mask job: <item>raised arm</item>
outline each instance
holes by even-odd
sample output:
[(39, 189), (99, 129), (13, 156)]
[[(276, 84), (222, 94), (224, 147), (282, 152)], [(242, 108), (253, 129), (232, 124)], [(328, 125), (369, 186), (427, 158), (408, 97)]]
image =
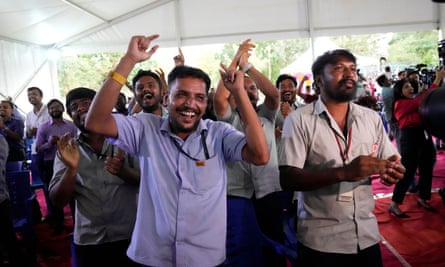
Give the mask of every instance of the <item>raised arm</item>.
[(280, 95), (278, 89), (274, 86), (272, 82), (251, 64), (248, 62), (248, 58), (249, 57), (245, 56), (240, 57), (239, 65), (240, 69), (244, 70), (248, 75), (255, 83), (258, 87), (261, 92), (265, 95), (264, 103), (269, 109), (274, 110), (278, 109), (280, 102)]
[(95, 133), (101, 134), (112, 137), (116, 137), (118, 133), (116, 123), (112, 115), (112, 111), (119, 95), (120, 90), (125, 83), (128, 75), (134, 67), (136, 63), (149, 59), (156, 51), (158, 47), (157, 45), (149, 48), (152, 41), (160, 36), (156, 34), (155, 35), (145, 36), (133, 36), (129, 44), (126, 54), (121, 59), (115, 69), (114, 74), (107, 78), (93, 100), (85, 121), (85, 125), (87, 129)]
[(259, 119), (249, 100), (246, 90), (244, 90), (244, 73), (241, 71), (234, 71), (221, 64), (222, 70), (220, 70), (221, 76), (224, 86), (228, 89), (235, 100), (237, 108), (244, 126), (244, 132), (246, 136), (247, 144), (243, 147), (242, 156), (243, 160), (256, 165), (265, 165), (269, 160), (270, 155), (265, 136)]

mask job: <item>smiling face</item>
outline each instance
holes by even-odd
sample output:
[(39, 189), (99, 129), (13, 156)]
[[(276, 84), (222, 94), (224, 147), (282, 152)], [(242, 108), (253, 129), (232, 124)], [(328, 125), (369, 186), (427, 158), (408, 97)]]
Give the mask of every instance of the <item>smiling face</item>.
[(340, 57), (334, 64), (327, 64), (324, 68), (321, 75), (317, 75), (316, 80), (319, 87), (322, 98), (324, 101), (339, 102), (346, 102), (352, 100), (356, 94), (357, 88), (357, 83), (358, 77), (357, 72), (357, 68), (356, 63), (344, 57)]
[(92, 99), (88, 98), (81, 98), (73, 100), (72, 100), (70, 104), (70, 115), (72, 119), (74, 124), (83, 132), (87, 132), (85, 128), (85, 122), (86, 116), (90, 106)]
[(200, 120), (204, 114), (207, 106), (207, 101), (206, 84), (202, 79), (190, 77), (180, 78), (173, 81), (170, 86), (170, 91), (168, 97), (168, 107), (170, 127), (171, 127), (173, 133), (184, 139), (197, 128)]
[(149, 76), (141, 76), (135, 84), (134, 92), (135, 94), (135, 98), (138, 103), (142, 108), (144, 112), (148, 113), (152, 113), (156, 109), (160, 108), (161, 101), (162, 99), (161, 90), (157, 81), (153, 77)]
[(280, 82), (279, 87), (281, 98), (281, 102), (286, 102), (291, 103), (295, 102), (296, 96), (296, 91), (297, 93), (296, 87), (294, 83), (291, 79), (285, 79)]
[(51, 117), (56, 119), (58, 118), (62, 118), (64, 110), (64, 108), (62, 104), (56, 101), (55, 101), (48, 105), (48, 112)]

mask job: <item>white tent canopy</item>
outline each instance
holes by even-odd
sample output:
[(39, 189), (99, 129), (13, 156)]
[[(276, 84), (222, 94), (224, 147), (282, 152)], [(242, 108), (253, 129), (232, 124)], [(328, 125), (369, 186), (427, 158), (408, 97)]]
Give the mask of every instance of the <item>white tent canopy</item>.
[(63, 53), (80, 53), (110, 51), (123, 51), (132, 35), (159, 33), (161, 37), (156, 42), (162, 47), (181, 47), (193, 45), (235, 42), (248, 38), (256, 41), (327, 36), (406, 31), (419, 31), (445, 28), (445, 4), (438, 4), (428, 0), (377, 0), (373, 1), (361, 0), (243, 0), (124, 0), (16, 0), (12, 1), (0, 1), (0, 55), (1, 59), (0, 72), (0, 94), (18, 97), (29, 85), (37, 85), (45, 89), (46, 98), (58, 93), (57, 76), (52, 60), (48, 60), (48, 50), (53, 48)]

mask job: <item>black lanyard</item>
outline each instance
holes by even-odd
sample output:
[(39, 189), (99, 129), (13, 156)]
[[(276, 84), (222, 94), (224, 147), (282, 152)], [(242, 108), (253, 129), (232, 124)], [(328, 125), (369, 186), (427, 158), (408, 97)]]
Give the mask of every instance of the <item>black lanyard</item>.
[[(203, 148), (206, 161), (207, 160), (210, 158), (206, 142), (207, 131), (206, 130), (202, 130), (204, 131), (201, 131), (201, 141)], [(195, 161), (199, 162), (202, 161), (198, 159), (193, 157), (190, 155), (185, 151), (183, 149), (176, 139), (170, 136), (171, 139), (180, 152), (186, 156), (187, 157)]]

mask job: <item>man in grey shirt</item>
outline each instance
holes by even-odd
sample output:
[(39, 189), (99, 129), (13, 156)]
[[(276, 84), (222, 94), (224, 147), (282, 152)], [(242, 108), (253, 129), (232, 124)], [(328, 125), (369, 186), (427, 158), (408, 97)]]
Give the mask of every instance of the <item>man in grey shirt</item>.
[(351, 102), (357, 91), (356, 57), (346, 50), (340, 50), (329, 51), (317, 58), (312, 67), (315, 82), (320, 91), (320, 99), (292, 113), (285, 121), (282, 136), (283, 150), (280, 156), (280, 181), (284, 190), (298, 190), (298, 219), (297, 236), (299, 243), (298, 256), (299, 266), (366, 266), (373, 267), (382, 266), (381, 256), (379, 244), (380, 236), (376, 219), (373, 213), (374, 204), (370, 176), (379, 173), (381, 182), (386, 185), (393, 185), (402, 178), (405, 170), (399, 161), (399, 155), (387, 136), (381, 119), (376, 112)]

